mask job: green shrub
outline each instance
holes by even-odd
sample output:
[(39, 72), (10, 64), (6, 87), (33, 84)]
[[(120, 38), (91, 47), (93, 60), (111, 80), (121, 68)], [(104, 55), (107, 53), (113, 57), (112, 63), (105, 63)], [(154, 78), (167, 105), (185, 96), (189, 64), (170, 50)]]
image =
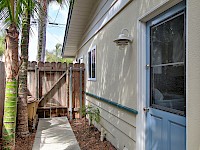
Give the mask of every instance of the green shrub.
[(95, 121), (97, 123), (101, 122), (100, 121), (100, 112), (98, 108), (93, 108), (95, 107), (89, 105), (87, 106), (82, 107), (81, 112), (83, 116), (89, 115), (89, 118), (91, 122)]

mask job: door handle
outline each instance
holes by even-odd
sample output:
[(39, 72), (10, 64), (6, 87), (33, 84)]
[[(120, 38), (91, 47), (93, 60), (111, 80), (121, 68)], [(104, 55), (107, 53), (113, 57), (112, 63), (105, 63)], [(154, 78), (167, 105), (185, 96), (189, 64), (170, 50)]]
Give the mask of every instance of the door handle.
[(144, 107), (143, 110), (146, 114), (149, 110), (149, 108), (148, 107)]
[(150, 68), (150, 64), (147, 64), (146, 67), (146, 69), (149, 69)]

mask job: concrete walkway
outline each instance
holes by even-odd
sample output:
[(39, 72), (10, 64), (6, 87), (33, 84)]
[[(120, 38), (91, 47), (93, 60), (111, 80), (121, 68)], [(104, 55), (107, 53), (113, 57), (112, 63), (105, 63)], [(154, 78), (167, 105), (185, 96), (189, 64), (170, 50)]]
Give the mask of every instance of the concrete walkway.
[(40, 119), (39, 122), (35, 138), (34, 144), (32, 150), (80, 150), (80, 148), (69, 123), (67, 117), (56, 117), (54, 118)]

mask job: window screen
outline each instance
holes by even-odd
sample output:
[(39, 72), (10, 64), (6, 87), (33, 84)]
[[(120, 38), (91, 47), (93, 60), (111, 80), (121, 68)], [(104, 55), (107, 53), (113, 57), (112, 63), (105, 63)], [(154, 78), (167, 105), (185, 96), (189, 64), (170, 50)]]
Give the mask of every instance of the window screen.
[(185, 55), (185, 34), (184, 19), (185, 17), (183, 12), (176, 15), (166, 20), (165, 20), (158, 24), (151, 27), (150, 38), (151, 42), (151, 106), (154, 107), (171, 112), (178, 113), (184, 116), (185, 112)]

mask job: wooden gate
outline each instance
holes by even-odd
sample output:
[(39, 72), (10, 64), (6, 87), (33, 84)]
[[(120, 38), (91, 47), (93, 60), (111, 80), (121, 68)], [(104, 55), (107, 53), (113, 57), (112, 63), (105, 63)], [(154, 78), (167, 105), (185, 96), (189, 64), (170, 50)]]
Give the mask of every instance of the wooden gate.
[(65, 63), (47, 63), (49, 62), (43, 63), (41, 62), (37, 64), (36, 62), (31, 62), (29, 63), (28, 72), (28, 87), (30, 91), (31, 94), (35, 96), (38, 100), (38, 108), (37, 112), (39, 116), (39, 118), (44, 118), (48, 117), (61, 116), (67, 115), (67, 92), (66, 94), (67, 89), (66, 76), (67, 64)]
[(37, 64), (36, 62), (30, 62), (28, 69), (28, 88), (31, 94), (35, 96), (38, 100), (39, 105), (38, 106), (37, 111), (39, 118), (43, 118), (59, 116), (64, 116), (69, 115), (70, 119), (79, 117), (79, 110), (84, 102), (84, 64), (70, 64), (68, 67), (66, 63), (43, 63), (41, 62)]

